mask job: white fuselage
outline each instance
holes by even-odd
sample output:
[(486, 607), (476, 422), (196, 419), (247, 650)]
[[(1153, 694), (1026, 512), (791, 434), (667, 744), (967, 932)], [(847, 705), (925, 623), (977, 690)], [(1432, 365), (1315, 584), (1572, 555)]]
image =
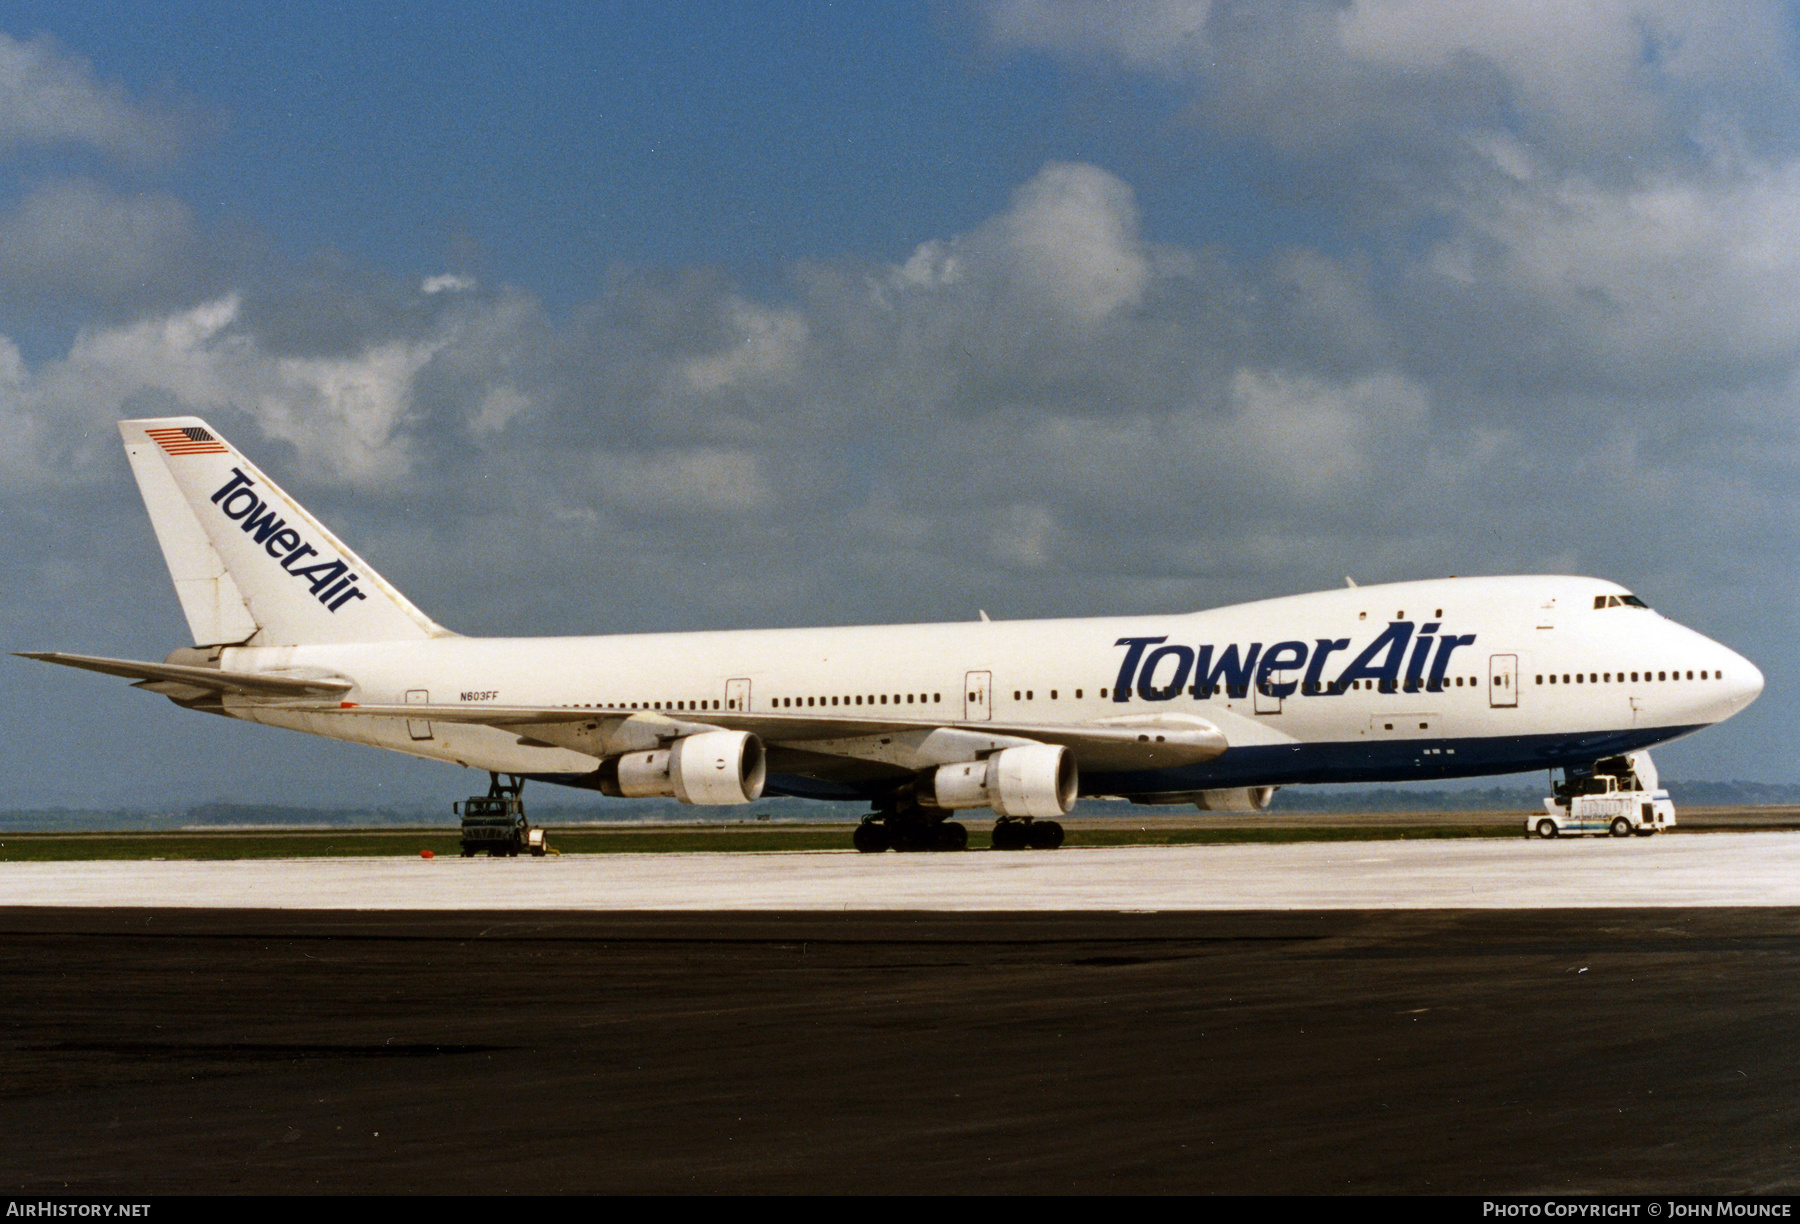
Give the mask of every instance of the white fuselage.
[[(346, 703), (579, 707), (608, 712), (654, 710), (696, 720), (712, 709), (875, 718), (937, 726), (1093, 724), (1128, 714), (1177, 712), (1201, 716), (1218, 727), (1231, 746), (1215, 760), (1174, 768), (1082, 776), (1082, 793), (1150, 796), (1224, 787), (1464, 776), (1544, 768), (1645, 748), (1728, 718), (1756, 699), (1764, 680), (1757, 668), (1735, 652), (1646, 608), (1617, 605), (1618, 585), (1578, 576), (1443, 579), (1326, 591), (1179, 615), (527, 639), (446, 637), (417, 641), (227, 649), (220, 663), (229, 670), (335, 674), (354, 681)], [(226, 698), (226, 712), (259, 721), (486, 769), (578, 783), (597, 766), (593, 756), (482, 725), (302, 713)], [(771, 763), (770, 792), (848, 798), (870, 793), (854, 772), (815, 767), (804, 754)]]

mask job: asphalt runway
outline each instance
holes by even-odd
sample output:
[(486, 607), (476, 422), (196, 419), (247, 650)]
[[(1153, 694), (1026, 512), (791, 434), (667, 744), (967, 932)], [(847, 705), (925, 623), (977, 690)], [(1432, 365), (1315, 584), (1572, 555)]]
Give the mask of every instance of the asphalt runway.
[(810, 910), (1051, 911), (1700, 906), (1800, 906), (1800, 832), (1770, 832), (1542, 841), (1523, 837), (1515, 838), (1090, 848), (1051, 852), (861, 855), (850, 851), (569, 855), (539, 859), (376, 857), (196, 861), (112, 860), (0, 863), (0, 905), (395, 910)]
[(384, 912), (37, 907), (0, 909), (0, 1183), (13, 1192), (1158, 1192), (1792, 1192), (1800, 1181), (1800, 908), (1101, 913)]

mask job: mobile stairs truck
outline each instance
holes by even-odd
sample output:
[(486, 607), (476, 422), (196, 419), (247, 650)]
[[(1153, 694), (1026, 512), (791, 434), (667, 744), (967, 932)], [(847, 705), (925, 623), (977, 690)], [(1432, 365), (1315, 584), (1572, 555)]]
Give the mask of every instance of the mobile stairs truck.
[(1615, 837), (1646, 836), (1675, 826), (1675, 811), (1667, 790), (1659, 788), (1655, 768), (1646, 752), (1602, 759), (1589, 767), (1565, 768), (1565, 781), (1553, 784), (1553, 796), (1544, 800), (1545, 813), (1527, 818), (1526, 832), (1547, 839), (1565, 835), (1608, 834)]
[(469, 858), (482, 851), (493, 857), (515, 857), (523, 850), (537, 857), (544, 856), (547, 850), (543, 829), (531, 827), (525, 815), (521, 797), (523, 778), (508, 774), (508, 783), (503, 785), (498, 774), (492, 773), (488, 795), (470, 797), (453, 805), (453, 810), (461, 819), (461, 856)]

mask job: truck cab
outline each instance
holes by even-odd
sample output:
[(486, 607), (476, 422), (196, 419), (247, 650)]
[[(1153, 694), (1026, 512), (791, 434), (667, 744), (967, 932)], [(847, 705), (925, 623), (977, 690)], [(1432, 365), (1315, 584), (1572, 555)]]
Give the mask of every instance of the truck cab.
[(461, 819), (461, 855), (467, 858), (484, 851), (491, 856), (516, 856), (523, 850), (537, 857), (546, 853), (543, 829), (531, 828), (524, 814), (522, 801), (515, 792), (494, 795), (474, 796), (453, 805), (453, 810)]

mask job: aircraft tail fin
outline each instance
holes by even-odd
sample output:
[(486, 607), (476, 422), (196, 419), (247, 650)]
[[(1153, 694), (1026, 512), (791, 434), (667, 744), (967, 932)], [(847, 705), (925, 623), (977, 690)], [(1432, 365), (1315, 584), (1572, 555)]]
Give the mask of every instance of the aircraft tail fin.
[(234, 644), (275, 645), (409, 640), (448, 635), (199, 417), (173, 417), (119, 422), (124, 446), (197, 646)]

